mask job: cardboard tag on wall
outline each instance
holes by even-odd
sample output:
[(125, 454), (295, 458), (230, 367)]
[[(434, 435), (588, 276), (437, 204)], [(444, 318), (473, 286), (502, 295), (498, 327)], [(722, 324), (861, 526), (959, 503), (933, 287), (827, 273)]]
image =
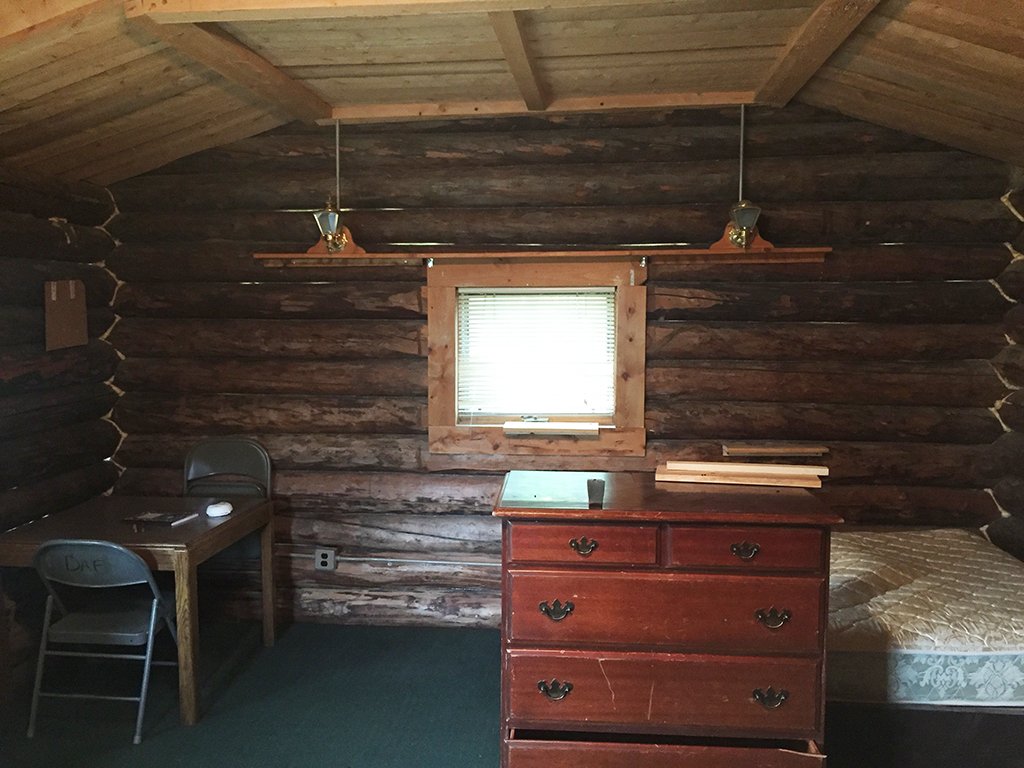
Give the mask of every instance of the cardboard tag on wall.
[(70, 347), (86, 345), (88, 341), (87, 313), (84, 283), (80, 280), (62, 280), (60, 281), (46, 281), (44, 287), (45, 343), (47, 351)]

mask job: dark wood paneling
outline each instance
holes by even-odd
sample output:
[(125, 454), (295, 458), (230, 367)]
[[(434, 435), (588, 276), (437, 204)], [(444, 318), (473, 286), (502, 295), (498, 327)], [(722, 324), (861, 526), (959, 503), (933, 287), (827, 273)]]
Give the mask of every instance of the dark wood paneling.
[(116, 285), (114, 278), (101, 267), (90, 264), (80, 264), (40, 259), (0, 258), (0, 271), (5, 277), (0, 283), (0, 304), (39, 307), (43, 306), (44, 281), (76, 279), (82, 280), (85, 286), (87, 305), (91, 307), (105, 307), (110, 305)]
[(17, 437), (0, 440), (0, 453), (4, 458), (0, 465), (0, 486), (7, 488), (28, 483), (74, 469), (93, 465), (112, 456), (121, 439), (120, 433), (111, 422), (104, 420), (95, 420), (42, 430)]
[(11, 212), (28, 214), (44, 221), (52, 217), (58, 217), (74, 224), (95, 227), (107, 221), (115, 212), (113, 199), (107, 190), (85, 182), (76, 182), (31, 176), (21, 172), (16, 174), (7, 168), (0, 167), (0, 208)]
[(99, 262), (114, 246), (114, 241), (105, 231), (91, 227), (77, 225), (58, 220), (38, 219), (28, 214), (0, 210), (0, 229), (3, 233), (3, 239), (0, 243), (0, 257), (9, 258), (42, 259), (73, 262)]
[(9, 490), (0, 492), (0, 531), (60, 510), (76, 505), (104, 492), (113, 486), (118, 474), (117, 467), (109, 462), (100, 462), (44, 478), (34, 483), (21, 485)]
[(114, 347), (106, 342), (94, 339), (84, 346), (74, 347), (47, 352), (34, 345), (0, 348), (0, 397), (65, 387), (92, 382), (104, 381), (112, 377), (119, 363), (119, 358)]

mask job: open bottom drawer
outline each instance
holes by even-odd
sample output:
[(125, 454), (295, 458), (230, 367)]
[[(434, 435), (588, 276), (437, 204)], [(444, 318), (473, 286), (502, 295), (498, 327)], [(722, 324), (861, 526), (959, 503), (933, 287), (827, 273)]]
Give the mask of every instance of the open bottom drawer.
[(709, 740), (660, 742), (639, 740), (626, 743), (601, 741), (612, 736), (595, 734), (567, 734), (563, 733), (513, 730), (505, 745), (505, 768), (609, 768), (825, 768), (825, 758), (814, 741), (745, 741)]

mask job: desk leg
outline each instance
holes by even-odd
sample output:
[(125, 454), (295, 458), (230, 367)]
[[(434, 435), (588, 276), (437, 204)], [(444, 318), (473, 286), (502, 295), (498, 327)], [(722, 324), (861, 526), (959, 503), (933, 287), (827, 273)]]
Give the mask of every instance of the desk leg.
[(174, 567), (176, 594), (176, 613), (178, 641), (179, 702), (181, 722), (186, 725), (195, 725), (199, 719), (198, 694), (198, 622), (197, 599), (198, 593), (197, 570), (186, 552), (176, 556)]
[(273, 521), (271, 520), (260, 531), (261, 551), (261, 577), (263, 640), (264, 646), (269, 647), (274, 646), (275, 638), (276, 611), (275, 606), (275, 584), (272, 553), (273, 537)]

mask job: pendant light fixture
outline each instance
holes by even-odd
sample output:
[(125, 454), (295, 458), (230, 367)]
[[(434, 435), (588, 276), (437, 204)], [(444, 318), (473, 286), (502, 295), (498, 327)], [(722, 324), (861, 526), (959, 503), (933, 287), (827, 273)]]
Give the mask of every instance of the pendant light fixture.
[(340, 122), (335, 120), (335, 190), (333, 195), (328, 197), (325, 208), (313, 214), (321, 235), (321, 240), (308, 251), (309, 253), (326, 252), (331, 254), (344, 253), (364, 253), (363, 249), (356, 246), (347, 227), (343, 226), (341, 221), (340, 202)]
[(745, 111), (745, 106), (741, 104), (740, 111), (739, 170), (738, 201), (730, 210), (730, 222), (726, 227), (722, 238), (711, 246), (711, 250), (740, 249), (746, 251), (771, 249), (773, 245), (759, 236), (756, 225), (762, 209), (744, 198), (743, 190), (744, 178)]

